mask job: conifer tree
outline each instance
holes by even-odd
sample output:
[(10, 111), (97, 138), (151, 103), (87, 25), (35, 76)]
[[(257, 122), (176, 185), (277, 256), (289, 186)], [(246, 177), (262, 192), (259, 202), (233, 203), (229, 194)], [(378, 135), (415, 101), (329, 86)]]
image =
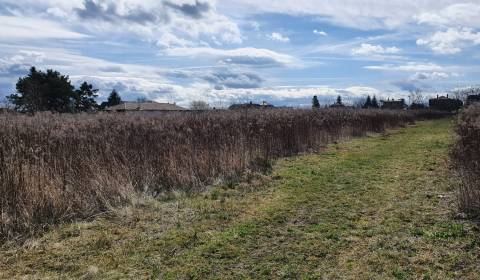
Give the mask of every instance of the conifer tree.
[(122, 100), (120, 96), (114, 88), (113, 90), (109, 96), (107, 100), (107, 106), (111, 107), (112, 106), (118, 105), (122, 103)]
[(341, 96), (339, 95), (337, 98), (336, 104), (341, 105), (343, 105)]
[(314, 96), (312, 100), (312, 106), (315, 110), (316, 109), (320, 108), (320, 104), (318, 100), (318, 97), (316, 96)]
[(364, 105), (363, 104), (363, 108), (367, 109), (372, 107), (372, 101), (370, 96), (368, 96)]
[(376, 96), (374, 96), (371, 102), (371, 108), (379, 108), (379, 106), (378, 102), (376, 98)]
[(86, 83), (88, 82), (83, 82), (78, 90), (75, 91), (74, 98), (74, 111), (77, 112), (86, 112), (95, 110), (98, 106), (95, 100), (97, 96), (98, 89), (93, 89), (93, 85)]

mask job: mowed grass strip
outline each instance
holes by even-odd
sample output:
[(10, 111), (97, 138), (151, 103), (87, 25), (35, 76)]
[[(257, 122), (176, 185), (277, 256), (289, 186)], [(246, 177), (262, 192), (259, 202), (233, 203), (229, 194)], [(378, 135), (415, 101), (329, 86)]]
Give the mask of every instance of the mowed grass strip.
[(449, 147), (452, 141), (451, 120), (422, 122), (408, 128), (330, 146), (323, 153), (286, 159), (277, 162), (268, 180), (253, 176), (242, 185), (217, 187), (205, 194), (193, 197), (178, 196), (165, 201), (145, 200), (132, 207), (120, 209), (94, 221), (61, 226), (19, 248), (14, 245), (5, 245), (0, 256), (0, 275), (4, 278), (75, 278), (106, 279), (129, 278), (162, 279), (423, 279), (479, 279), (480, 238), (476, 226), (467, 221), (455, 219), (456, 211), (454, 195), (446, 161)]

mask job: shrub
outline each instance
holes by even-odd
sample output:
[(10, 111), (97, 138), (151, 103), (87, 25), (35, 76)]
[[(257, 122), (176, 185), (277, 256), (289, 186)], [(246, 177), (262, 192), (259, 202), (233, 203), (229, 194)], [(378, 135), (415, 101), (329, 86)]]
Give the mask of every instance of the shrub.
[(480, 216), (480, 105), (472, 105), (465, 109), (459, 116), (455, 129), (458, 136), (451, 153), (451, 161), (455, 172), (460, 183), (458, 191), (458, 201), (460, 209), (465, 213), (472, 217), (476, 217)]

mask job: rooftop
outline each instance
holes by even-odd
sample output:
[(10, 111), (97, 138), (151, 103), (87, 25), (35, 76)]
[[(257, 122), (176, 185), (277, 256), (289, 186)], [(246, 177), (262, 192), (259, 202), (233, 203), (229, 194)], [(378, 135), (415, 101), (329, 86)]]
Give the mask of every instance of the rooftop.
[(126, 101), (118, 105), (106, 108), (107, 111), (182, 111), (186, 110), (186, 109), (176, 105), (177, 104), (163, 103), (159, 103), (151, 101), (139, 102), (134, 102)]

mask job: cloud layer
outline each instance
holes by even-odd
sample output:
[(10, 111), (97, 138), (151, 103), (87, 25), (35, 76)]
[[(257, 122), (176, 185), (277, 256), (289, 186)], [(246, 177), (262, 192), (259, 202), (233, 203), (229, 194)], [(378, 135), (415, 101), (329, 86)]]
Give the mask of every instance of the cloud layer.
[(475, 1), (435, 0), (411, 1), (340, 0), (336, 1), (308, 0), (235, 1), (231, 0), (41, 0), (0, 0), (0, 92), (13, 92), (16, 79), (34, 65), (41, 69), (52, 68), (69, 75), (74, 82), (91, 81), (101, 90), (102, 99), (115, 87), (128, 99), (144, 96), (148, 98), (185, 104), (194, 99), (220, 103), (251, 99), (277, 102), (281, 104), (309, 104), (311, 95), (323, 95), (325, 102), (339, 94), (354, 98), (361, 95), (400, 95), (413, 88), (447, 90), (459, 84), (474, 84), (480, 73), (477, 60), (480, 56), (480, 4)]

